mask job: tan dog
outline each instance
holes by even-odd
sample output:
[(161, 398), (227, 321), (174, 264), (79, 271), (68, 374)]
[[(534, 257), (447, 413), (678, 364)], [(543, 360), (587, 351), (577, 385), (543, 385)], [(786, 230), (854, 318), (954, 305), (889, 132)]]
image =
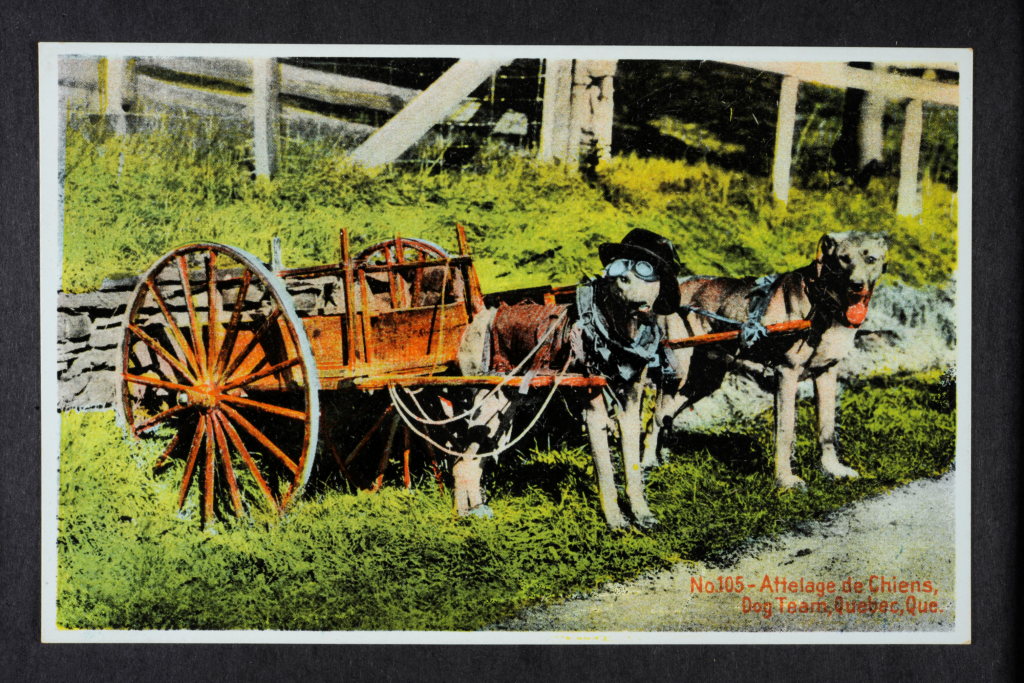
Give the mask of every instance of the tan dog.
[[(656, 315), (670, 313), (679, 305), (673, 245), (663, 238), (645, 230), (634, 230), (619, 244), (600, 245), (601, 258), (606, 268), (601, 277), (578, 288), (576, 307), (525, 304), (489, 311), (476, 318), (464, 336), (460, 352), (460, 369), (463, 375), (493, 374), (530, 359), (529, 373), (556, 374), (565, 371), (606, 377), (617, 420), (610, 415), (604, 392), (591, 391), (583, 408), (598, 479), (603, 511), (611, 528), (628, 528), (631, 524), (619, 507), (608, 438), (617, 426), (621, 441), (627, 496), (634, 524), (645, 529), (658, 523), (646, 502), (641, 456), (643, 438), (641, 409), (644, 389), (660, 373), (664, 357)], [(511, 388), (493, 393), (480, 391), (473, 399), (478, 408), (471, 414), (462, 443), (468, 446), (453, 466), (456, 508), (461, 515), (491, 516), (481, 486), (482, 454), (509, 443), (508, 425), (516, 411), (547, 396), (547, 389), (533, 389), (527, 396)], [(527, 355), (534, 347), (542, 350), (533, 359)]]
[[(727, 372), (742, 372), (775, 389), (776, 485), (786, 488), (806, 485), (793, 471), (791, 462), (795, 441), (797, 383), (804, 379), (813, 379), (817, 406), (822, 471), (835, 478), (857, 478), (859, 473), (839, 462), (836, 445), (837, 364), (853, 350), (857, 328), (864, 322), (874, 285), (885, 271), (889, 240), (885, 234), (848, 232), (824, 235), (819, 242), (817, 257), (809, 266), (779, 276), (774, 285), (759, 288), (768, 298), (761, 322), (764, 326), (803, 319), (811, 320), (811, 329), (800, 333), (766, 337), (747, 347), (737, 343), (672, 350), (678, 378), (673, 387), (666, 384), (658, 400), (654, 430), (642, 462), (646, 468), (657, 463), (657, 429), (670, 427), (672, 418), (682, 409), (718, 389)], [(752, 279), (708, 278), (697, 277), (680, 283), (682, 310), (661, 320), (670, 340), (737, 328), (693, 310), (700, 309), (736, 321), (747, 321), (757, 286)]]

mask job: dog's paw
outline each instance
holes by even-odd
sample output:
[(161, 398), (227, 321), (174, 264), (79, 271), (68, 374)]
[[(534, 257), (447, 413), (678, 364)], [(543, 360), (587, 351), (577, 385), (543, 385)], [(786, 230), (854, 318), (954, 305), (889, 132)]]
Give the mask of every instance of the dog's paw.
[(822, 463), (821, 469), (826, 476), (837, 479), (845, 478), (852, 479), (858, 479), (860, 476), (857, 471), (840, 463)]
[(636, 517), (635, 526), (643, 530), (651, 530), (658, 526), (659, 520), (652, 514), (649, 513), (645, 515)]
[(628, 530), (631, 525), (624, 515), (617, 510), (615, 514), (606, 514), (606, 521), (610, 529), (614, 531), (621, 531)]
[(480, 504), (467, 512), (464, 516), (474, 517), (482, 519), (493, 519), (495, 515), (492, 509), (487, 504)]
[(777, 475), (775, 482), (778, 488), (788, 489), (792, 489), (796, 488), (801, 489), (806, 487), (806, 482), (798, 476), (791, 474), (786, 475)]

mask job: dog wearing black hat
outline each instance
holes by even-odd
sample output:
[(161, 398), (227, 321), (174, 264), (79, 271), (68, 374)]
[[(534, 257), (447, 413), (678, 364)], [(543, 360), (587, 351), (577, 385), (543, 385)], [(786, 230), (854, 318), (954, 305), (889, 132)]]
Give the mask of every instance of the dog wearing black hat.
[[(588, 389), (583, 410), (598, 479), (603, 511), (610, 528), (625, 529), (632, 524), (645, 529), (658, 524), (647, 504), (641, 465), (643, 395), (646, 386), (657, 386), (663, 372), (674, 375), (663, 347), (658, 318), (677, 310), (680, 296), (674, 248), (670, 241), (648, 230), (634, 229), (619, 243), (602, 244), (598, 250), (604, 269), (600, 275), (577, 286), (575, 304), (543, 304), (524, 302), (479, 313), (467, 330), (460, 345), (459, 364), (462, 375), (525, 374), (522, 389), (478, 390), (466, 409), (445, 398), (443, 405), (450, 420), (457, 409), (468, 416), (464, 429), (452, 429), (448, 452), (458, 453), (453, 468), (456, 509), (460, 515), (491, 516), (481, 484), (483, 458), (496, 455), (516, 442), (508, 432), (514, 412), (533, 402), (549, 401), (559, 376), (570, 374), (603, 377), (607, 387)], [(630, 518), (623, 514), (618, 502), (608, 438), (617, 430), (620, 436)], [(556, 375), (550, 390), (530, 390), (526, 379), (538, 375)]]

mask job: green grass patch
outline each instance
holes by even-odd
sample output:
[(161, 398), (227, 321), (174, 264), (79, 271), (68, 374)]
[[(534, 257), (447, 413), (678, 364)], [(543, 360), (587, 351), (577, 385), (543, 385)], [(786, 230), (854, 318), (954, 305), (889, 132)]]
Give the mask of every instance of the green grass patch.
[(377, 495), (353, 494), (329, 485), (303, 497), (283, 519), (259, 514), (200, 530), (193, 500), (181, 516), (174, 513), (180, 470), (153, 476), (151, 466), (164, 447), (160, 439), (137, 443), (125, 438), (110, 413), (62, 414), (58, 551), (58, 625), (68, 629), (409, 629), (472, 630), (507, 618), (523, 607), (550, 601), (686, 560), (719, 558), (746, 538), (779, 534), (800, 520), (817, 517), (844, 504), (920, 478), (938, 476), (953, 466), (956, 414), (936, 373), (870, 377), (842, 393), (840, 424), (844, 459), (863, 474), (860, 481), (837, 483), (823, 480), (817, 473), (811, 403), (800, 402), (795, 470), (809, 482), (807, 491), (780, 492), (772, 485), (770, 413), (726, 432), (682, 434), (671, 444), (671, 461), (651, 474), (648, 499), (663, 524), (650, 534), (609, 532), (601, 517), (591, 462), (587, 450), (566, 443), (502, 458), (491, 479), (495, 520), (460, 519), (452, 513), (451, 501), (426, 478), (412, 493), (388, 485)]
[(67, 292), (98, 289), (104, 278), (140, 274), (171, 248), (206, 239), (242, 248), (267, 261), (272, 236), (282, 237), (285, 264), (292, 267), (338, 262), (340, 228), (349, 227), (356, 250), (394, 235), (425, 238), (455, 250), (454, 223), (466, 224), (485, 293), (541, 284), (570, 284), (598, 270), (597, 245), (619, 240), (632, 228), (648, 228), (675, 241), (682, 273), (714, 275), (759, 275), (803, 266), (813, 257), (818, 239), (825, 231), (886, 230), (895, 238), (889, 274), (914, 286), (944, 283), (957, 266), (955, 197), (945, 185), (928, 182), (923, 215), (914, 221), (895, 217), (896, 179), (875, 179), (864, 192), (850, 185), (828, 189), (793, 189), (788, 207), (775, 203), (768, 179), (701, 163), (624, 157), (598, 167), (594, 174), (568, 174), (564, 169), (493, 148), (482, 149), (477, 160), (480, 172), (445, 170), (433, 172), (394, 168), (372, 171), (351, 167), (330, 142), (282, 141), (281, 171), (273, 181), (252, 182), (249, 140), (215, 121), (196, 118), (168, 124), (166, 129), (119, 139), (85, 127), (67, 133), (63, 287)]

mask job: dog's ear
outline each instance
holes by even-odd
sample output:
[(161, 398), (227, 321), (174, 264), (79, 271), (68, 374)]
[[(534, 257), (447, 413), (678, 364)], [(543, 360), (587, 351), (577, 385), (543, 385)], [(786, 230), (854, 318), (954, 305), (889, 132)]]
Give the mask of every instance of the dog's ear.
[(823, 234), (818, 243), (815, 261), (821, 263), (826, 256), (831, 256), (835, 251), (837, 244), (836, 240), (829, 234)]

